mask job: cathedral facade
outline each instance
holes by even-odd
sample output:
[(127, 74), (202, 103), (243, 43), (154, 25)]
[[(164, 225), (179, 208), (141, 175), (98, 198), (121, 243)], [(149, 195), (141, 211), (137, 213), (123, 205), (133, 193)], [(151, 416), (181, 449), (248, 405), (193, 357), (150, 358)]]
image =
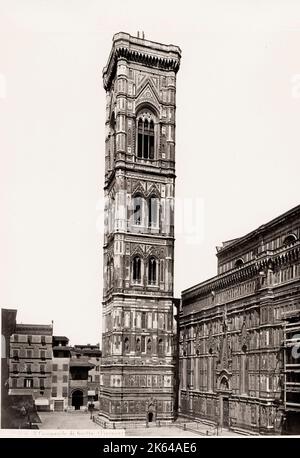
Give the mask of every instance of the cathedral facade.
[[(180, 373), (179, 406), (180, 415), (193, 420), (201, 419), (213, 424), (242, 431), (249, 431), (260, 434), (278, 434), (286, 432), (286, 423), (293, 423), (295, 432), (295, 417), (300, 426), (300, 391), (299, 374), (300, 370), (298, 344), (300, 326), (286, 330), (286, 316), (300, 312), (300, 205), (254, 231), (240, 238), (223, 243), (223, 247), (217, 247), (218, 275), (182, 292), (182, 304), (180, 312)], [(297, 346), (296, 351), (291, 350), (292, 345)]]
[(143, 35), (133, 37), (125, 33), (119, 33), (113, 36), (113, 42), (107, 65), (103, 71), (104, 87), (106, 91), (105, 192), (106, 205), (105, 216), (104, 252), (103, 331), (102, 357), (100, 383), (100, 405), (99, 422), (172, 420), (174, 415), (176, 346), (174, 339), (174, 318), (173, 279), (174, 253), (174, 215), (176, 75), (180, 65), (181, 51), (177, 46), (161, 44), (146, 40)]

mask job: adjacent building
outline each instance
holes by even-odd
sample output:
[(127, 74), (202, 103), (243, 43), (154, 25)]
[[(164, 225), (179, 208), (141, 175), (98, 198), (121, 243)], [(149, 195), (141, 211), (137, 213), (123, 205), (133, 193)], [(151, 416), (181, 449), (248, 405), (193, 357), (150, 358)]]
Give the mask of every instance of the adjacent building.
[(10, 401), (8, 393), (9, 393), (9, 372), (10, 350), (10, 339), (11, 335), (15, 332), (17, 310), (13, 309), (1, 309), (1, 428), (8, 428), (10, 424), (10, 417), (8, 411), (9, 411)]
[(284, 370), (283, 375), (284, 391), (283, 395), (284, 409), (284, 417), (283, 432), (290, 434), (300, 434), (300, 310), (299, 309), (288, 311), (284, 315), (285, 320), (284, 329)]
[(50, 406), (51, 386), (52, 360), (52, 334), (53, 330), (52, 325), (16, 324), (14, 332), (10, 337), (9, 385), (9, 395), (21, 395), (32, 394), (36, 407), (41, 410), (49, 410)]
[(98, 402), (99, 395), (100, 381), (100, 370), (101, 352), (98, 345), (94, 345), (88, 344), (86, 345), (75, 345), (74, 347), (75, 351), (79, 352), (83, 356), (88, 359), (88, 362), (91, 363), (91, 368), (88, 372), (88, 389), (87, 394), (89, 402)]
[(57, 411), (86, 409), (89, 401), (92, 402), (97, 400), (100, 378), (100, 364), (101, 352), (98, 345), (81, 345), (69, 346), (69, 339), (64, 336), (53, 336), (53, 356), (52, 379), (51, 404), (51, 409)]
[(295, 332), (289, 325), (284, 326), (286, 313), (300, 309), (300, 205), (242, 237), (225, 242), (217, 248), (218, 268), (217, 276), (183, 291), (180, 315), (180, 370), (179, 407), (180, 415), (194, 419), (201, 419), (231, 428), (266, 434), (282, 433), (285, 429), (287, 410), (299, 411), (299, 399), (298, 360), (290, 363), (288, 358), (284, 363), (284, 340), (289, 341), (290, 337), (284, 337), (284, 328), (286, 333)]
[[(2, 378), (1, 399), (3, 409), (13, 405), (20, 405), (24, 402), (33, 406), (38, 410), (44, 410), (63, 411), (73, 409), (87, 409), (88, 401), (93, 402), (98, 400), (100, 380), (100, 364), (101, 352), (98, 345), (82, 345), (70, 346), (68, 337), (62, 336), (53, 336), (53, 325), (45, 325), (21, 324), (16, 323), (16, 310), (2, 309)], [(3, 411), (2, 424), (5, 425), (5, 413)], [(9, 424), (13, 423), (12, 417)]]
[(69, 365), (72, 347), (68, 346), (69, 342), (68, 338), (64, 336), (53, 336), (53, 344), (52, 351), (53, 349), (52, 368), (51, 393), (51, 410), (60, 411), (67, 410), (69, 405), (69, 372), (70, 368)]
[(107, 65), (103, 71), (103, 81), (107, 97), (106, 112), (105, 165), (105, 192), (106, 204), (104, 246), (103, 346), (103, 354), (100, 381), (101, 394), (100, 403), (100, 419), (106, 422), (172, 420), (174, 415), (174, 383), (175, 365), (173, 321), (174, 216), (175, 170), (175, 139), (176, 75), (180, 67), (181, 51), (178, 46), (161, 44), (145, 39), (143, 32), (137, 38), (123, 32), (113, 36), (113, 42)]

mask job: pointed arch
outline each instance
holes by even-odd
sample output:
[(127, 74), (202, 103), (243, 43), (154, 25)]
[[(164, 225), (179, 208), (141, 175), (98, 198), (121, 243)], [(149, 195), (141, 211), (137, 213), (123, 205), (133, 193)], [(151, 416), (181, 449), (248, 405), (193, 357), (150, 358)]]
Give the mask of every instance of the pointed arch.
[(153, 192), (148, 199), (147, 204), (148, 202), (148, 227), (151, 228), (158, 228), (159, 224), (159, 199)]
[(143, 104), (143, 108), (141, 106), (137, 112), (136, 122), (137, 136), (136, 155), (138, 159), (149, 160), (155, 160), (155, 140), (157, 129), (156, 127), (157, 123), (157, 117), (154, 110), (147, 105)]
[(150, 256), (148, 259), (148, 284), (151, 285), (155, 285), (157, 284), (158, 262), (157, 258), (153, 256)]
[(137, 284), (141, 284), (142, 278), (142, 259), (139, 255), (135, 255), (132, 260), (132, 279), (133, 283)]

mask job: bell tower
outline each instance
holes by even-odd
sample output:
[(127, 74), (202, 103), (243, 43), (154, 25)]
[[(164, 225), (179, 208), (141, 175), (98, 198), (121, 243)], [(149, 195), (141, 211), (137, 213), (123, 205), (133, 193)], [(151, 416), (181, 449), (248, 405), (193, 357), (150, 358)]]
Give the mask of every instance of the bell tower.
[(111, 422), (122, 421), (140, 421), (172, 420), (174, 412), (175, 388), (175, 356), (176, 347), (173, 309), (174, 221), (176, 75), (180, 67), (181, 49), (176, 46), (162, 44), (146, 40), (143, 33), (135, 37), (125, 33), (119, 33), (113, 36), (113, 42), (107, 65), (103, 71), (103, 80), (106, 93), (105, 178), (105, 200), (103, 327), (102, 363), (100, 381), (100, 405), (99, 420)]

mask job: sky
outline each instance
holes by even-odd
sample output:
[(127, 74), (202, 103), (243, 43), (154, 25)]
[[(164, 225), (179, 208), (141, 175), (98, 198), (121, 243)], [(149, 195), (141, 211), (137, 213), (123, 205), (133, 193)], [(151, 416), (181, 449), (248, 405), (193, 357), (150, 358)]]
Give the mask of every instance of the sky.
[(179, 297), (182, 290), (216, 275), (216, 246), (226, 240), (241, 236), (299, 204), (300, 38), (300, 3), (296, 1), (215, 0), (179, 1), (153, 0), (147, 3), (134, 0), (107, 2), (96, 0), (0, 0), (0, 202), (1, 208), (0, 243), (1, 262), (0, 303), (3, 308), (18, 309), (18, 322), (47, 324), (53, 321), (55, 334), (68, 336), (73, 343), (99, 343), (101, 325), (103, 214), (105, 93), (101, 74), (110, 52), (113, 34), (122, 31), (135, 36), (140, 29), (149, 40), (181, 46), (182, 52), (181, 67), (177, 77), (176, 188), (175, 296)]

